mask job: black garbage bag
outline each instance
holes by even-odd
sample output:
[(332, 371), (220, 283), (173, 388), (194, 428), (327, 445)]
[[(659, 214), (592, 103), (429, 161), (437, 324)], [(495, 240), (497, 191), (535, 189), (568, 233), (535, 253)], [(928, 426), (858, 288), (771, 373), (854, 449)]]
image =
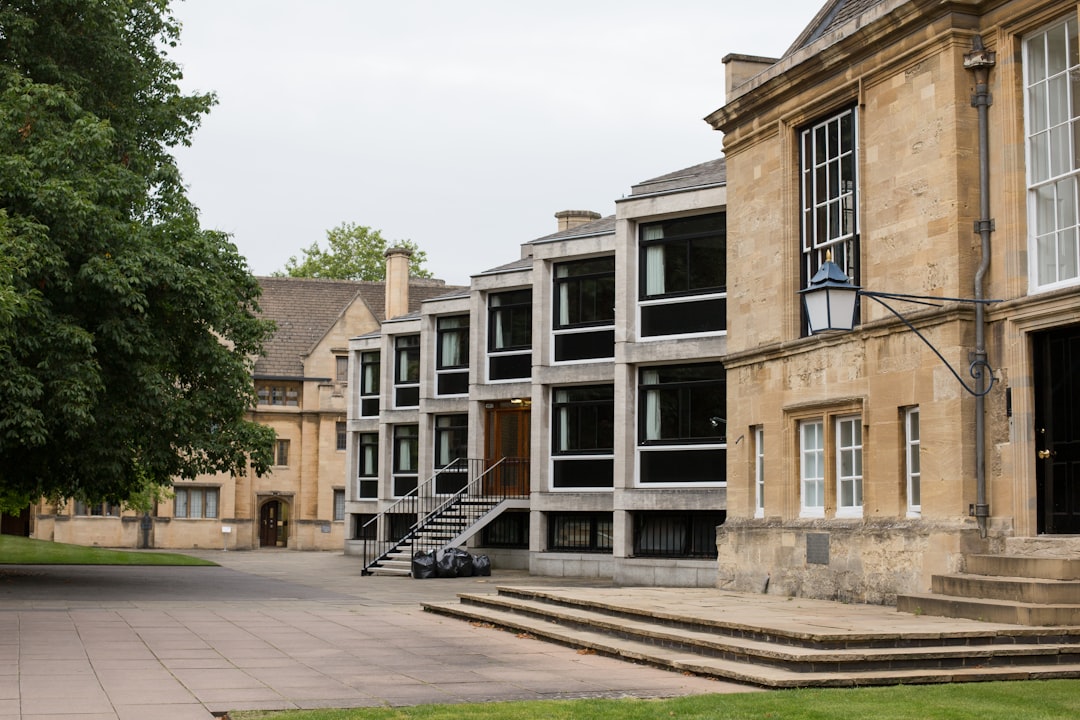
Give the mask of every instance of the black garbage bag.
[(485, 554), (478, 554), (473, 556), (473, 576), (491, 576), (491, 562), (489, 557)]
[(474, 565), (473, 556), (466, 551), (460, 548), (451, 548), (446, 551), (446, 554), (450, 555), (453, 559), (455, 566), (457, 577), (471, 577), (474, 573)]
[(436, 572), (438, 578), (454, 578), (458, 577), (458, 565), (452, 552), (445, 552), (436, 560)]
[(411, 574), (414, 579), (429, 579), (437, 577), (436, 560), (436, 555), (434, 551), (427, 552), (423, 551), (416, 551), (412, 557), (411, 568)]

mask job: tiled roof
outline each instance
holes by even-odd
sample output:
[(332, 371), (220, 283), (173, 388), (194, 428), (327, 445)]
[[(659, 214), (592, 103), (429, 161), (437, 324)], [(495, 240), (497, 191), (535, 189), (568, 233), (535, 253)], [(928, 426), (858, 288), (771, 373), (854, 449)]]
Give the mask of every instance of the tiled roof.
[(508, 263), (485, 270), (476, 275), (494, 274), (513, 271), (531, 269), (533, 262), (532, 257), (518, 259)]
[[(265, 347), (265, 354), (256, 361), (255, 374), (260, 376), (303, 377), (303, 359), (326, 333), (348, 307), (356, 300), (363, 302), (377, 321), (383, 322), (385, 310), (385, 290), (383, 282), (335, 280), (313, 278), (259, 277), (262, 293), (260, 300), (261, 316), (275, 322), (277, 330)], [(409, 303), (410, 310), (418, 309), (424, 300), (457, 289), (456, 286), (447, 286), (443, 281), (412, 278), (410, 282)]]
[(885, 1), (886, 0), (830, 0), (817, 14), (784, 54), (786, 57), (807, 46), (853, 19)]
[(726, 162), (723, 157), (670, 173), (635, 184), (631, 190), (631, 197), (650, 194), (683, 190), (710, 185), (726, 184)]
[(588, 237), (614, 233), (615, 225), (615, 216), (611, 215), (594, 221), (589, 222), (536, 239), (530, 242), (534, 243), (568, 239), (579, 237)]

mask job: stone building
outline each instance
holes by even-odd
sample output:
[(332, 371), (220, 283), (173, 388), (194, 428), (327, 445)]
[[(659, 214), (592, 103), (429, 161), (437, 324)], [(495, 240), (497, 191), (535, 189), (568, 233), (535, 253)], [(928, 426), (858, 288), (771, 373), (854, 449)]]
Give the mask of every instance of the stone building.
[[(831, 0), (782, 58), (728, 55), (726, 104), (707, 118), (723, 134), (728, 170), (728, 433), (746, 440), (729, 446), (727, 523), (719, 530), (719, 585), (728, 588), (882, 603), (931, 588), (931, 576), (961, 570), (975, 554), (1077, 556), (1080, 515), (1080, 246), (1077, 182), (1080, 172), (1077, 3), (1057, 1)], [(869, 294), (859, 297), (854, 331), (810, 335), (800, 296), (822, 264), (831, 259), (864, 291), (1002, 301), (982, 307), (947, 299), (935, 307), (887, 299), (943, 357)], [(989, 365), (980, 382), (968, 373), (982, 350)]]
[[(386, 283), (276, 277), (260, 278), (262, 316), (275, 321), (276, 331), (253, 368), (257, 402), (252, 418), (275, 429), (274, 466), (264, 477), (215, 475), (174, 482), (172, 497), (158, 505), (149, 527), (150, 546), (161, 548), (226, 547), (230, 549), (285, 547), (296, 549), (341, 549), (347, 535), (344, 530), (346, 421), (349, 338), (377, 329), (387, 314), (403, 314), (428, 297), (449, 291), (442, 281), (408, 278), (408, 257), (395, 252), (394, 257), (405, 257), (404, 264), (390, 260), (393, 273)], [(137, 548), (144, 540), (141, 518), (135, 513), (110, 504), (91, 506), (74, 500), (58, 512), (48, 505), (39, 508), (33, 533), (39, 538), (78, 544)]]
[[(725, 505), (725, 372), (720, 362), (725, 346), (725, 181), (723, 160), (715, 160), (635, 185), (610, 218), (586, 211), (560, 211), (557, 232), (523, 244), (519, 259), (474, 275), (469, 290), (424, 302), (419, 312), (384, 323), (380, 331), (352, 340), (348, 511), (354, 521), (346, 552), (360, 554), (407, 533), (414, 522), (467, 486), (475, 508), (480, 496), (501, 498), (498, 507), (456, 527), (451, 534), (466, 538), (471, 549), (490, 555), (497, 566), (526, 568), (539, 575), (607, 577), (626, 583), (708, 586), (716, 582), (715, 527), (723, 521)], [(407, 571), (407, 562), (383, 561), (381, 570)]]

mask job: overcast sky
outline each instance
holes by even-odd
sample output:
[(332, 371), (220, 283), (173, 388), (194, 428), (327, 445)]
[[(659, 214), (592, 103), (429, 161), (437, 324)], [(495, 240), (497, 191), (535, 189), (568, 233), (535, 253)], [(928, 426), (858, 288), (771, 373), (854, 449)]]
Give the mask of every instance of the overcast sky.
[(203, 226), (229, 232), (256, 275), (270, 274), (315, 241), (325, 245), (325, 231), (346, 221), (377, 228), (390, 240), (411, 239), (428, 253), (428, 269), (450, 283), (467, 284), (470, 275), (519, 257), (519, 244), (556, 231), (555, 212), (566, 209), (594, 210), (608, 216), (632, 184), (721, 156), (723, 138), (702, 120), (724, 101), (724, 56), (733, 53), (779, 57), (815, 14), (824, 0), (623, 0), (615, 1), (407, 0), (174, 0), (174, 12), (183, 24), (181, 45), (170, 53), (184, 69), (186, 91), (215, 91), (219, 99), (188, 147), (176, 151), (192, 199), (201, 210)]

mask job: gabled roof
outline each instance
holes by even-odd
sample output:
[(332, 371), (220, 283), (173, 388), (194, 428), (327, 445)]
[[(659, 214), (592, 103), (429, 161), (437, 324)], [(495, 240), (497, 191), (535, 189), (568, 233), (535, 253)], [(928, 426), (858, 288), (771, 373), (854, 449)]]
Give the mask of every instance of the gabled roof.
[(886, 0), (830, 0), (817, 14), (784, 54), (786, 57), (811, 44), (846, 23), (885, 1)]
[[(302, 377), (304, 373), (303, 360), (356, 300), (364, 303), (375, 321), (384, 322), (385, 306), (385, 287), (383, 282), (337, 280), (316, 278), (260, 277), (258, 281), (262, 289), (260, 316), (274, 321), (277, 328), (273, 337), (265, 344), (265, 354), (255, 362), (256, 376)], [(409, 285), (409, 307), (411, 311), (418, 309), (422, 301), (457, 289), (439, 280), (412, 278)]]
[(726, 160), (723, 157), (666, 174), (661, 176), (640, 182), (631, 187), (631, 197), (688, 190), (700, 187), (726, 184)]

